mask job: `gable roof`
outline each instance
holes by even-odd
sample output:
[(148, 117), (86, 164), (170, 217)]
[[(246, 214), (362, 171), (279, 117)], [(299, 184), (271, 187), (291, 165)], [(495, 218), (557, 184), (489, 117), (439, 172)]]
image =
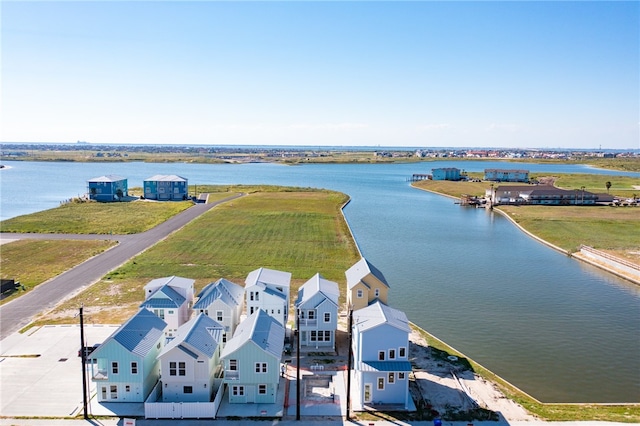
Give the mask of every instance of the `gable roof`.
[(245, 288), (251, 286), (261, 283), (268, 285), (279, 286), (290, 288), (291, 273), (265, 268), (260, 268), (249, 273), (245, 281)]
[(381, 271), (380, 271), (363, 257), (358, 262), (348, 269), (345, 273), (347, 279), (347, 283), (348, 289), (352, 289), (356, 285), (361, 282), (363, 278), (370, 274), (377, 278), (380, 281), (387, 287), (389, 287), (389, 285)]
[(155, 279), (149, 282), (144, 286), (145, 292), (146, 292), (148, 288), (156, 288), (161, 287), (164, 285), (168, 285), (172, 287), (185, 289), (189, 289), (193, 287), (195, 280), (187, 278), (180, 277), (174, 276), (164, 277)]
[(186, 182), (187, 180), (186, 178), (176, 175), (162, 175), (158, 174), (144, 180), (144, 182), (151, 181), (162, 181), (181, 182)]
[(200, 314), (179, 327), (176, 336), (165, 347), (158, 356), (161, 356), (176, 347), (194, 358), (198, 357), (194, 350), (209, 358), (213, 357), (218, 346), (222, 340), (223, 327), (205, 314)]
[(109, 174), (111, 175), (105, 175), (94, 178), (88, 180), (88, 182), (115, 182), (125, 180), (125, 178), (121, 176), (113, 174)]
[(99, 358), (99, 352), (110, 340), (114, 340), (130, 352), (141, 357), (145, 356), (153, 346), (155, 346), (164, 335), (164, 330), (167, 324), (155, 314), (146, 309), (140, 309), (139, 311), (107, 338), (103, 344), (95, 350), (91, 357)]
[(226, 344), (221, 354), (221, 358), (228, 357), (249, 342), (252, 342), (266, 352), (274, 356), (275, 358), (280, 359), (284, 346), (285, 331), (283, 326), (276, 320), (270, 316), (262, 309), (258, 309), (241, 323), (240, 323), (233, 336)]
[(410, 333), (409, 321), (404, 312), (390, 307), (379, 301), (377, 301), (366, 307), (353, 312), (353, 323), (355, 328), (360, 332), (370, 330), (383, 324), (387, 324), (405, 332)]
[(337, 305), (339, 297), (339, 287), (337, 283), (325, 279), (318, 273), (313, 276), (313, 277), (300, 287), (295, 305), (298, 306), (303, 304), (308, 301), (316, 295), (320, 293), (327, 299)]
[(194, 309), (203, 309), (209, 306), (216, 300), (220, 300), (229, 306), (240, 306), (242, 303), (244, 291), (242, 287), (227, 280), (222, 278), (214, 283), (211, 283), (204, 287), (198, 295), (198, 301), (193, 305)]
[(177, 308), (183, 305), (186, 299), (173, 288), (169, 285), (164, 285), (153, 292), (140, 306), (142, 308)]

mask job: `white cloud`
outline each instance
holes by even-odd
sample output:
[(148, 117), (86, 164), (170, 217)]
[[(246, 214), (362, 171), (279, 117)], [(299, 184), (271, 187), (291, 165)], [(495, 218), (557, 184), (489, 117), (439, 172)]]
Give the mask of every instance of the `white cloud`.
[(492, 123), (487, 128), (486, 126), (485, 131), (490, 132), (498, 131), (507, 132), (517, 132), (523, 129), (518, 125), (516, 124), (504, 123)]

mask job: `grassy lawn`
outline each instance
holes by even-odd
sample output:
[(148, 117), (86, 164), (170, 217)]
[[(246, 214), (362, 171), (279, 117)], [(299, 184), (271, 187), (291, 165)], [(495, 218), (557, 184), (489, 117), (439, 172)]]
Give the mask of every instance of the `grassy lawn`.
[(13, 218), (0, 222), (0, 231), (5, 232), (36, 233), (64, 233), (87, 234), (132, 234), (142, 232), (154, 227), (193, 205), (191, 201), (173, 202), (154, 202), (136, 201), (118, 203), (74, 202), (52, 209)]
[(31, 290), (38, 285), (54, 277), (113, 246), (114, 242), (103, 240), (82, 241), (78, 240), (20, 240), (5, 244), (0, 247), (0, 262), (2, 266), (0, 274), (3, 279), (14, 279), (20, 282), (25, 288), (24, 292), (21, 288), (0, 301), (1, 304), (13, 299)]
[(602, 175), (588, 174), (566, 174), (550, 175), (542, 173), (538, 173), (535, 177), (552, 176), (556, 177), (555, 186), (565, 189), (574, 190), (579, 189), (584, 186), (586, 191), (597, 193), (607, 193), (606, 182), (610, 182), (611, 186), (608, 192), (613, 195), (626, 198), (630, 198), (634, 196), (640, 196), (640, 178), (636, 178), (625, 176)]
[(470, 182), (464, 181), (424, 180), (422, 181), (414, 182), (412, 185), (417, 188), (423, 189), (434, 192), (447, 195), (454, 197), (459, 198), (464, 194), (475, 196), (485, 196), (485, 190), (490, 188), (490, 182)]
[(249, 271), (262, 267), (292, 272), (292, 301), (300, 285), (319, 272), (326, 278), (344, 286), (344, 272), (358, 260), (357, 251), (340, 210), (347, 197), (337, 192), (283, 188), (281, 192), (253, 192), (260, 188), (244, 187), (237, 189), (250, 195), (221, 205), (203, 215), (182, 229), (113, 272), (85, 291), (57, 308), (53, 312), (38, 320), (38, 324), (64, 323), (75, 322), (73, 316), (83, 302), (89, 323), (120, 323), (132, 315), (143, 300), (143, 286), (151, 280), (160, 277), (174, 275), (195, 279), (197, 289), (219, 278), (225, 278), (242, 285)]

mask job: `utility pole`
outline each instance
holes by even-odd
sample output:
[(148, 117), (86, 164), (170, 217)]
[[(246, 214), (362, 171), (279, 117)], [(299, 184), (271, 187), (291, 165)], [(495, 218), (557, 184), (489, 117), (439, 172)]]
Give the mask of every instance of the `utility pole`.
[(353, 315), (353, 311), (351, 306), (349, 306), (348, 313), (348, 353), (347, 376), (346, 403), (346, 420), (350, 422), (350, 416), (351, 400), (350, 396), (351, 382), (352, 352), (352, 337)]
[(81, 357), (82, 379), (83, 408), (83, 415), (85, 420), (88, 420), (88, 413), (87, 406), (88, 408), (87, 393), (86, 361), (85, 344), (84, 332), (83, 315), (83, 304), (79, 309), (80, 325)]
[(300, 394), (301, 390), (300, 375), (300, 333), (299, 329), (300, 325), (300, 310), (296, 308), (296, 355), (297, 365), (296, 388), (296, 420), (299, 421), (300, 419)]

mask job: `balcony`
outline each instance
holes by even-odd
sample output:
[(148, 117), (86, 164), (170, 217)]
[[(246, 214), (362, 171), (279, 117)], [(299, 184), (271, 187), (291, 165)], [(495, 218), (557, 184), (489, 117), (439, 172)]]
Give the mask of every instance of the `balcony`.
[(228, 381), (232, 381), (239, 380), (239, 371), (235, 370), (225, 370), (224, 375), (224, 379)]
[(108, 380), (108, 373), (106, 369), (99, 369), (95, 371), (94, 372), (92, 379), (96, 381), (103, 380)]
[(316, 326), (317, 326), (318, 322), (318, 320), (316, 319), (306, 319), (303, 318), (299, 319), (299, 324), (301, 327)]

